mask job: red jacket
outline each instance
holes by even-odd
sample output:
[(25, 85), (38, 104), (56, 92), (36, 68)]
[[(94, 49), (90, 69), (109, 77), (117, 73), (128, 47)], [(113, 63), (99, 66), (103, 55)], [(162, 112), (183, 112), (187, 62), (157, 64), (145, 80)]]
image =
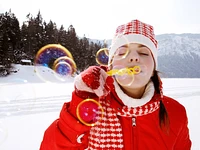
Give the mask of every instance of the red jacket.
[[(189, 136), (188, 121), (185, 108), (179, 103), (171, 98), (164, 96), (162, 101), (167, 111), (170, 121), (169, 132), (166, 132), (160, 128), (159, 123), (158, 114), (159, 116), (159, 108), (153, 112), (145, 115), (134, 117), (125, 117), (118, 115), (117, 116), (120, 122), (122, 129), (123, 143), (124, 147), (121, 149), (128, 150), (190, 150), (191, 146), (191, 142)], [(83, 99), (78, 96), (74, 91), (72, 94), (72, 101), (64, 104), (62, 109), (60, 113), (60, 117), (51, 124), (45, 132), (43, 140), (41, 144), (40, 150), (82, 150), (88, 148), (90, 132), (92, 128), (84, 125), (78, 121), (75, 110), (77, 106)], [(113, 90), (109, 95), (104, 98), (105, 100), (109, 99), (110, 105), (113, 109), (117, 111), (118, 109), (123, 107), (122, 101), (118, 97), (116, 93)], [(160, 100), (161, 98), (159, 94), (154, 94), (153, 98), (149, 101), (146, 105), (151, 102)], [(113, 148), (101, 148), (104, 149), (115, 149)]]

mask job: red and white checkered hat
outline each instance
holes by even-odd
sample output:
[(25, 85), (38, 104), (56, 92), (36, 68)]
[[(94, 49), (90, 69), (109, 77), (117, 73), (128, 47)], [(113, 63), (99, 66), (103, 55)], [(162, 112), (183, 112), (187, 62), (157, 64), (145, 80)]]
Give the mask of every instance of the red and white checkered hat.
[(133, 21), (129, 22), (126, 24), (121, 25), (117, 27), (115, 35), (112, 41), (112, 42), (109, 53), (109, 63), (112, 58), (115, 52), (120, 46), (131, 43), (136, 43), (144, 45), (148, 47), (151, 51), (155, 61), (156, 66), (157, 68), (157, 41), (155, 38), (153, 27), (153, 26), (150, 25), (142, 22), (138, 20), (131, 20)]

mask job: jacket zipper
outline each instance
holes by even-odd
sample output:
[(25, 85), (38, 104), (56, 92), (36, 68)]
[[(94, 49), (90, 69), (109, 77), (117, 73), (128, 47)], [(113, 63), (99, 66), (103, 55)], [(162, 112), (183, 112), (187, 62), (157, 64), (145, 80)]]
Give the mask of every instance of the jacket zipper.
[(134, 116), (132, 119), (132, 126), (135, 127), (136, 125), (136, 118)]
[(132, 134), (133, 146), (133, 150), (136, 150), (137, 148), (137, 146), (136, 135), (137, 137), (136, 133), (137, 135), (136, 130), (136, 117), (133, 117), (132, 120), (132, 130), (133, 128)]

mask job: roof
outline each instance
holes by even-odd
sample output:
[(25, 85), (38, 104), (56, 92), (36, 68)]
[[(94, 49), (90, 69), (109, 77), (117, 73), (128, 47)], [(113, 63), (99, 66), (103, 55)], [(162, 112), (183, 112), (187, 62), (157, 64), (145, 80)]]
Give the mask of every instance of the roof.
[(22, 59), (21, 62), (27, 62), (31, 63), (31, 60), (28, 60)]

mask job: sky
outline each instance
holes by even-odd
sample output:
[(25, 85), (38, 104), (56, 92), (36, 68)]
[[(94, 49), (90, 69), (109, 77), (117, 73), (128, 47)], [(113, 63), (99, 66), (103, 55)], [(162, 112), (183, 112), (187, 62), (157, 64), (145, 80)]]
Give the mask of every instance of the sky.
[[(13, 73), (5, 78), (0, 78), (0, 138), (0, 150), (11, 150), (15, 149), (20, 150), (38, 150), (43, 137), (44, 132), (53, 121), (59, 117), (59, 113), (64, 102), (70, 101), (71, 93), (73, 90), (73, 78), (64, 84), (52, 82), (50, 83), (44, 83), (42, 79), (41, 82), (38, 82), (40, 78), (37, 78), (37, 76), (33, 71), (33, 66), (26, 66), (18, 65), (14, 67), (16, 67), (18, 71), (17, 73)], [(163, 91), (165, 95), (169, 96), (175, 99), (180, 103), (185, 106), (187, 112), (188, 120), (189, 124), (188, 125), (192, 142), (192, 150), (200, 150), (200, 128), (199, 130), (200, 122), (199, 118), (200, 112), (200, 79), (188, 79), (184, 78), (180, 79), (167, 78), (162, 80), (163, 82)], [(46, 79), (50, 79), (53, 81), (52, 73), (44, 66), (41, 76), (45, 76)], [(9, 93), (12, 91), (12, 94)]]
[(138, 19), (154, 26), (155, 32), (156, 35), (160, 34), (169, 33), (200, 33), (200, 1), (198, 0), (130, 0), (55, 0), (48, 0), (50, 1), (42, 0), (36, 0), (32, 1), (24, 0), (4, 0), (0, 5), (0, 13), (4, 13), (10, 9), (14, 13), (21, 23), (26, 20), (26, 15), (29, 13), (35, 16), (40, 11), (44, 20), (47, 22), (51, 19), (52, 21), (56, 23), (59, 28), (63, 24), (66, 30), (71, 23), (74, 26), (78, 35), (81, 36), (85, 35), (90, 38), (97, 39), (111, 39), (113, 36), (117, 26), (121, 25), (134, 19)]

